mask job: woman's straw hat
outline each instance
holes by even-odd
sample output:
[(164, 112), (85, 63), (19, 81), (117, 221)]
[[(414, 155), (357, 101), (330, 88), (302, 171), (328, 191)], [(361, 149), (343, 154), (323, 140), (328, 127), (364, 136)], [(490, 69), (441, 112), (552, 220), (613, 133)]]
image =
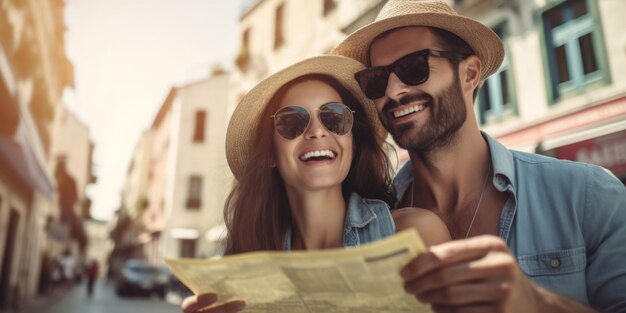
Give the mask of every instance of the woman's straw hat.
[[(257, 127), (262, 113), (275, 93), (285, 84), (299, 77), (310, 74), (324, 74), (335, 78), (349, 91), (353, 94), (362, 105), (369, 121), (373, 128), (381, 145), (387, 134), (379, 120), (375, 107), (361, 92), (358, 84), (354, 78), (354, 73), (365, 68), (362, 64), (352, 59), (336, 55), (323, 55), (304, 60), (288, 67), (266, 78), (258, 84), (244, 96), (238, 106), (234, 110), (227, 129), (226, 140), (226, 155), (229, 166), (236, 178), (241, 177), (243, 171), (253, 152)], [(274, 125), (268, 119), (267, 125)]]
[(452, 32), (468, 43), (482, 62), (481, 80), (484, 80), (498, 69), (504, 57), (504, 48), (501, 40), (491, 29), (480, 23), (469, 18), (460, 15), (445, 2), (429, 0), (389, 0), (383, 7), (376, 18), (375, 21), (359, 29), (350, 35), (330, 53), (346, 56), (357, 60), (364, 64), (369, 64), (369, 49), (372, 42), (376, 37), (385, 32), (397, 28), (409, 26), (420, 26), (435, 27)]

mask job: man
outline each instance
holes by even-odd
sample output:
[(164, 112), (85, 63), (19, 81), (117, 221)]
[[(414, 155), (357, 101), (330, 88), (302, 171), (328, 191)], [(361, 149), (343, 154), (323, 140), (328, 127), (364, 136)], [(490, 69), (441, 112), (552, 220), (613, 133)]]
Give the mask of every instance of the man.
[(502, 42), (488, 27), (458, 14), (443, 1), (389, 0), (374, 22), (357, 30), (332, 51), (356, 59), (370, 67), (354, 75), (365, 95), (374, 100), (381, 120), (399, 146), (409, 151), (410, 159), (399, 171), (394, 182), (398, 198), (398, 207), (412, 206), (426, 208), (439, 215), (446, 223), (454, 240), (431, 248), (408, 264), (402, 271), (406, 291), (421, 301), (431, 303), (436, 311), (508, 312), (593, 311), (591, 307), (605, 311), (626, 311), (626, 189), (614, 176), (599, 167), (508, 150), (494, 139), (479, 130), (473, 107), (477, 90), (487, 77), (498, 69), (504, 54)]

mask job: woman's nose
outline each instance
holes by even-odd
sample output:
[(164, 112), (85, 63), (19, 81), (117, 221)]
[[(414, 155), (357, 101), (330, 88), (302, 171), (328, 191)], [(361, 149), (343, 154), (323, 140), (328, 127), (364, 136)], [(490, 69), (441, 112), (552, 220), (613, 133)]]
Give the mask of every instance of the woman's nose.
[(328, 132), (319, 119), (317, 115), (311, 115), (311, 120), (304, 134), (306, 139), (320, 138), (328, 136)]

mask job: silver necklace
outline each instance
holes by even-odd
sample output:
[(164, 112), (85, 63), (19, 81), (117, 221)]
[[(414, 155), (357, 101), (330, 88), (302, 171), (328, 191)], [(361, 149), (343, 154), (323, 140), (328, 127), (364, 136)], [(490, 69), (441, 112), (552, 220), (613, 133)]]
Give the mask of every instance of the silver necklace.
[[(488, 166), (488, 169), (484, 179), (483, 185), (475, 211), (471, 220), (465, 236), (464, 238), (468, 238), (469, 235), (476, 217), (480, 207), (487, 184), (487, 182), (491, 172), (491, 161)], [(414, 191), (414, 180), (411, 184), (411, 207), (414, 207), (413, 203)]]

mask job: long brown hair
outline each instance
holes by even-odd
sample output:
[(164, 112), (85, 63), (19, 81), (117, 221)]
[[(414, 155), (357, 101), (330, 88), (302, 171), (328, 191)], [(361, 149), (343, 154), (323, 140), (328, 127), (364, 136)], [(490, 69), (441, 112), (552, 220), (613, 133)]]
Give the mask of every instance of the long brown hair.
[(342, 192), (345, 200), (354, 192), (358, 193), (361, 197), (382, 200), (391, 205), (393, 198), (391, 187), (391, 168), (390, 163), (379, 142), (361, 104), (344, 86), (331, 76), (319, 74), (308, 74), (295, 79), (281, 87), (274, 95), (264, 110), (257, 125), (254, 152), (245, 166), (243, 173), (227, 198), (224, 210), (224, 218), (228, 231), (225, 254), (232, 254), (262, 250), (282, 250), (287, 230), (291, 227), (291, 213), (283, 181), (276, 167), (271, 166), (273, 155), (273, 125), (271, 116), (278, 108), (280, 102), (290, 87), (304, 81), (315, 80), (329, 85), (339, 94), (344, 104), (354, 110), (353, 141), (353, 160), (348, 175), (342, 184)]

